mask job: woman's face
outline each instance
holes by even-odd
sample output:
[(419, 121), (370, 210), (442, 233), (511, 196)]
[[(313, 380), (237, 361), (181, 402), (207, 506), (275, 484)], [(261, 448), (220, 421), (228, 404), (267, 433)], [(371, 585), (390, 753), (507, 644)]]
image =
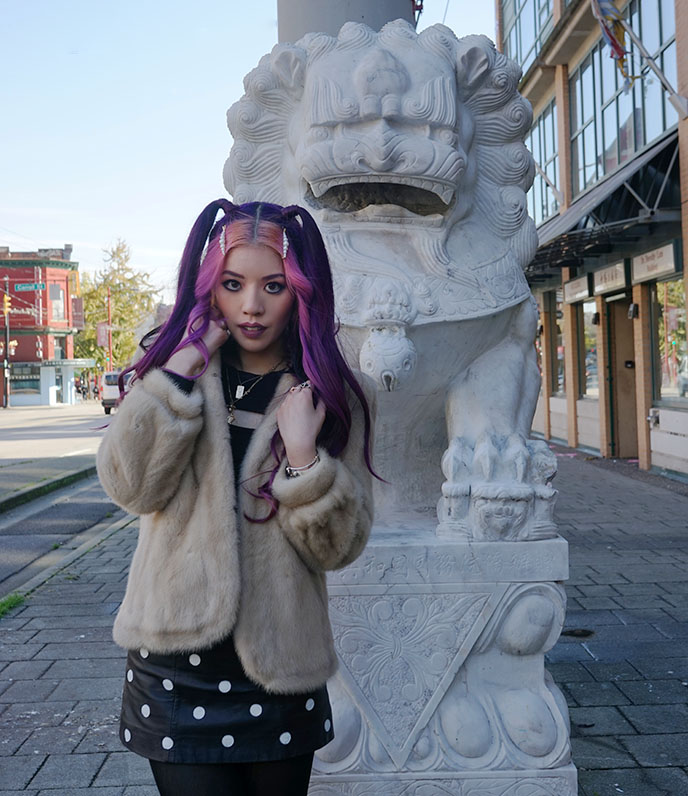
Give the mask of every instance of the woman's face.
[(274, 250), (264, 245), (244, 244), (231, 249), (225, 261), (219, 284), (215, 291), (215, 304), (225, 319), (228, 329), (242, 351), (251, 355), (250, 360), (253, 365), (264, 363), (268, 368), (277, 363), (284, 352), (282, 336), (290, 318), (295, 299), (287, 288), (282, 259)]

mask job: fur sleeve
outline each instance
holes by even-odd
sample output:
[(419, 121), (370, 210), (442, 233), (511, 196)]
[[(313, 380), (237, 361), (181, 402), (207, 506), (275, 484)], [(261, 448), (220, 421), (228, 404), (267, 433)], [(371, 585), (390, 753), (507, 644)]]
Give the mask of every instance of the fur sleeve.
[(199, 389), (186, 395), (161, 370), (150, 370), (141, 381), (136, 382), (121, 404), (113, 418), (99, 448), (96, 463), (99, 477), (105, 491), (116, 503), (132, 513), (146, 514), (163, 509), (177, 490), (181, 477), (191, 458), (195, 440), (202, 426), (202, 395)]
[[(342, 568), (357, 558), (367, 543), (373, 519), (372, 477), (364, 461), (364, 414), (358, 400), (352, 414), (352, 426), (348, 444), (340, 458), (333, 458), (323, 448), (317, 448), (321, 460), (315, 467), (295, 478), (287, 478), (283, 467), (278, 471), (272, 486), (272, 492), (279, 501), (278, 519), (287, 537), (309, 567), (315, 570), (326, 570)], [(376, 405), (374, 387), (364, 386), (373, 419)]]

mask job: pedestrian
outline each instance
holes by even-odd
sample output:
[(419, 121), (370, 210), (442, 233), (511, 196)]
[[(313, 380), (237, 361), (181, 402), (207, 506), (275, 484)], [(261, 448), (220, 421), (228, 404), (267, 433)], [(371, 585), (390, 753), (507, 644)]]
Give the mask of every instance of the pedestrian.
[(326, 683), (337, 667), (328, 613), (324, 571), (345, 566), (363, 551), (372, 521), (371, 443), (375, 388), (367, 377), (353, 375), (337, 346), (331, 273), (322, 237), (312, 217), (302, 207), (216, 200), (202, 212), (191, 231), (181, 261), (176, 302), (168, 322), (144, 338), (129, 387), (97, 453), (99, 475), (106, 492), (123, 508), (141, 515), (139, 536), (124, 599), (114, 624), (114, 640), (128, 651), (119, 737), (127, 748), (148, 758), (161, 796), (303, 796), (307, 791), (314, 751), (334, 738)]

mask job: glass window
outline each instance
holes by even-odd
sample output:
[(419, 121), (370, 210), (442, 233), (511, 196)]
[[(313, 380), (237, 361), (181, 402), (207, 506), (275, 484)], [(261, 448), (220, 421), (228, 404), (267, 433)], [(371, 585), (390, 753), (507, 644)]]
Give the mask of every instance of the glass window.
[(49, 299), (51, 306), (51, 320), (65, 320), (65, 293), (59, 284), (49, 284)]
[(655, 54), (658, 50), (660, 46), (659, 4), (656, 0), (655, 0), (644, 0), (640, 4), (641, 28), (640, 38), (644, 46), (651, 55)]
[(660, 4), (661, 18), (661, 23), (662, 43), (665, 44), (671, 40), (672, 40), (675, 35), (675, 25), (674, 4), (674, 0), (661, 0)]
[[(609, 56), (609, 47), (601, 40), (570, 77), (569, 87), (571, 118), (572, 183), (574, 196), (627, 160), (677, 122), (677, 115), (656, 77), (646, 65), (630, 91), (624, 92), (624, 83), (613, 60)], [(676, 49), (674, 27), (673, 0), (632, 0), (627, 11), (634, 31), (642, 36), (644, 44), (656, 57), (670, 80), (676, 85)], [(641, 60), (635, 53), (629, 60), (629, 69), (636, 75), (641, 68)], [(580, 140), (580, 133), (585, 126), (584, 141)], [(586, 130), (589, 123), (594, 127), (594, 132)], [(627, 40), (626, 45), (632, 50), (632, 44)]]
[(564, 395), (566, 391), (565, 378), (565, 346), (563, 312), (563, 296), (562, 291), (557, 291), (556, 296), (556, 308), (555, 331), (556, 351), (555, 366), (553, 369), (553, 382), (552, 389), (554, 394)]
[(36, 365), (15, 365), (11, 365), (10, 385), (11, 393), (17, 395), (33, 395), (40, 394), (40, 366)]
[(581, 377), (580, 381), (582, 394), (588, 397), (599, 398), (599, 390), (597, 354), (597, 327), (593, 322), (597, 312), (595, 300), (581, 303), (582, 322), (581, 326), (583, 339), (580, 348), (582, 359)]
[(532, 187), (528, 195), (529, 208), (537, 225), (547, 218), (557, 213), (559, 208), (555, 195), (547, 181), (556, 187), (558, 187), (558, 167), (556, 121), (556, 106), (553, 100), (534, 122), (529, 138), (527, 142), (535, 161), (541, 170), (547, 176), (546, 180), (539, 171), (536, 171)]
[(502, 20), (505, 31), (503, 39), (509, 56), (518, 62), (524, 73), (535, 59), (552, 28), (552, 0), (502, 0)]
[(656, 344), (654, 348), (656, 383), (655, 388), (656, 398), (678, 400), (688, 405), (688, 350), (686, 344), (686, 300), (684, 280), (680, 278), (669, 282), (658, 283), (653, 291), (654, 295)]

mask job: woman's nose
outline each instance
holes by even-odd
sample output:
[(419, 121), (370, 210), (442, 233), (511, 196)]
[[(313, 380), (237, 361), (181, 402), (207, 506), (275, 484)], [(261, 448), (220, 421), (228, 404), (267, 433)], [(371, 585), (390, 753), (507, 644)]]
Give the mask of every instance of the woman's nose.
[(259, 291), (250, 288), (244, 291), (244, 299), (243, 312), (247, 315), (258, 315), (262, 314), (264, 310)]

